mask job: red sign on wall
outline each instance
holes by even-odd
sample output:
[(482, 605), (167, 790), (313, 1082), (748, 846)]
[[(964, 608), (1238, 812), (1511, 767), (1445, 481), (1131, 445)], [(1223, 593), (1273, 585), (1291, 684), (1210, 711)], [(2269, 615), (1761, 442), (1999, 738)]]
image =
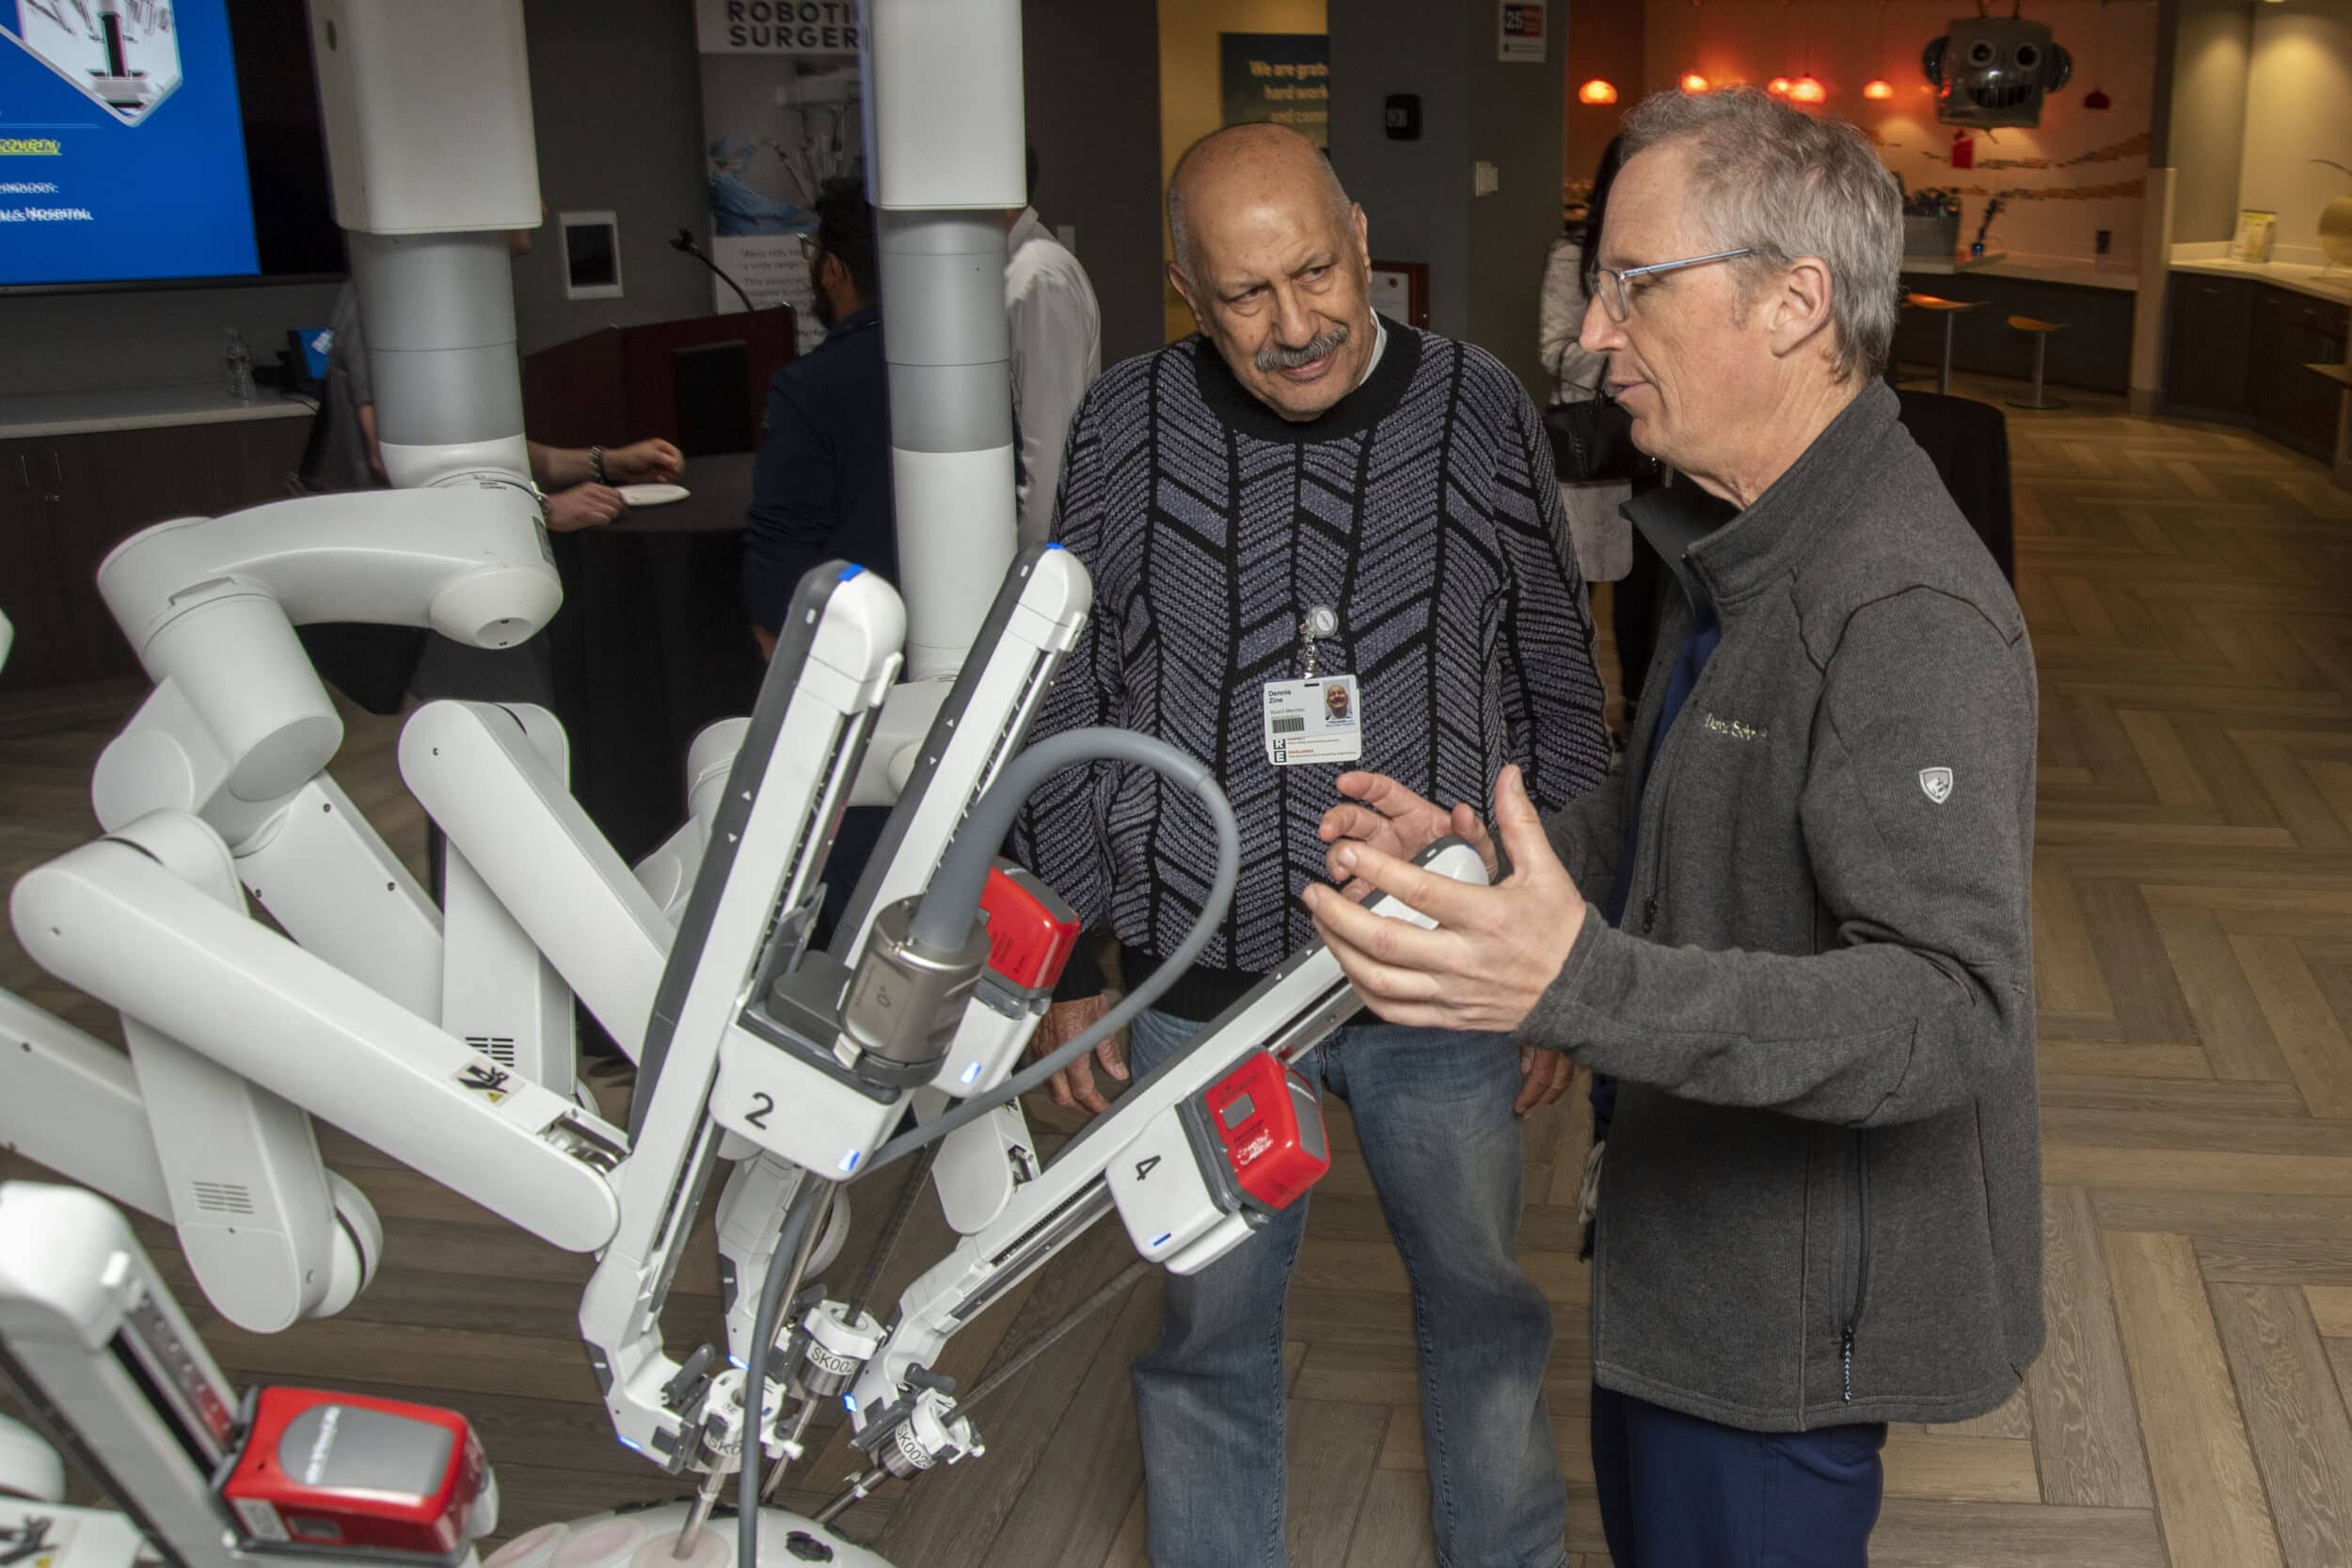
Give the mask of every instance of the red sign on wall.
[(1543, 0), (1500, 0), (1499, 59), (1512, 63), (1541, 63), (1545, 57), (1546, 6)]

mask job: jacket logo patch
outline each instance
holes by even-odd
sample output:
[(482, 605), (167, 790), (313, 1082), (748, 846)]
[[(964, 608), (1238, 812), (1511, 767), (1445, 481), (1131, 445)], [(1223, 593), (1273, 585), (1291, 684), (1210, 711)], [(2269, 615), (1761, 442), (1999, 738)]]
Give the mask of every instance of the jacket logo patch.
[(1918, 775), (1918, 781), (1923, 791), (1933, 803), (1940, 805), (1946, 802), (1951, 795), (1954, 785), (1953, 771), (1948, 768), (1935, 767), (1922, 769)]
[(1768, 738), (1768, 729), (1734, 720), (1727, 720), (1708, 711), (1701, 721), (1708, 732), (1724, 736), (1745, 743)]

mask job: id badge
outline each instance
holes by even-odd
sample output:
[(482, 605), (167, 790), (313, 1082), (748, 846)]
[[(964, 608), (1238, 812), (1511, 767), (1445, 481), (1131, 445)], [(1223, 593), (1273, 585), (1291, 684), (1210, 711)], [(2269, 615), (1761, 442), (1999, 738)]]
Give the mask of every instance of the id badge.
[(1353, 674), (1343, 673), (1268, 683), (1263, 689), (1263, 730), (1268, 762), (1275, 766), (1354, 762), (1361, 757), (1362, 713), (1357, 679)]

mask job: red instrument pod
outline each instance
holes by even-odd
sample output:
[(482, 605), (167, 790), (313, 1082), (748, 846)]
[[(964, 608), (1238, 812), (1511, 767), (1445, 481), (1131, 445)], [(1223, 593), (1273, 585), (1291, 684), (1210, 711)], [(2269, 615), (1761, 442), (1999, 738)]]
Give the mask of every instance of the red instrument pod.
[(325, 1554), (397, 1552), (437, 1560), (460, 1556), (473, 1533), (469, 1518), (489, 1481), (481, 1446), (465, 1417), (443, 1409), (346, 1393), (275, 1386), (260, 1389), (248, 1406), (250, 1418), (243, 1448), (219, 1492), (251, 1547)]
[(990, 942), (990, 967), (1004, 984), (1021, 991), (1050, 991), (1059, 979), (1080, 934), (1080, 923), (1071, 908), (1041, 879), (1026, 870), (1000, 861), (990, 874), (980, 901)]
[(1251, 1198), (1271, 1211), (1289, 1207), (1329, 1169), (1328, 1147), (1318, 1101), (1311, 1087), (1268, 1052), (1258, 1051), (1202, 1096), (1202, 1102), (1239, 1182)]

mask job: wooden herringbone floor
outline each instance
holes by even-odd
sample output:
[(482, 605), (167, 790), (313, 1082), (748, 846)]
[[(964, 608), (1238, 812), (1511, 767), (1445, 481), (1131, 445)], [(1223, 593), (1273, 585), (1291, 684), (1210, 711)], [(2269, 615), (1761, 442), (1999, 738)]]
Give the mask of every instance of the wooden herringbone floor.
[[(2087, 397), (2063, 415), (2012, 413), (2020, 584), (2042, 668), (2042, 822), (2035, 882), (2046, 1149), (2049, 1349), (2012, 1404), (1965, 1427), (1896, 1432), (1875, 1560), (1900, 1567), (2064, 1563), (2113, 1568), (2343, 1568), (2352, 1564), (2352, 501), (2316, 466), (2244, 434), (2139, 419)], [(584, 1269), (338, 1135), (329, 1151), (385, 1213), (389, 1262), (373, 1290), (341, 1319), (262, 1339), (210, 1323), (207, 1337), (233, 1374), (396, 1390), (468, 1409), (484, 1430), (506, 1488), (508, 1530), (677, 1490), (612, 1441), (571, 1326)], [(1293, 1560), (1311, 1568), (1399, 1568), (1433, 1562), (1404, 1280), (1343, 1111), (1333, 1111), (1338, 1166), (1317, 1193), (1290, 1315)], [(1138, 1463), (1123, 1374), (1153, 1329), (1157, 1286), (1148, 1279), (979, 1410), (987, 1457), (853, 1510), (849, 1522), (906, 1568), (1125, 1568), (1142, 1563)], [(1549, 1389), (1572, 1492), (1569, 1548), (1582, 1568), (1602, 1565), (1585, 1445), (1587, 1275), (1573, 1259), (1572, 1199), (1586, 1133), (1577, 1097), (1528, 1124), (1523, 1258), (1554, 1306), (1559, 1344)], [(86, 836), (88, 763), (133, 694), (119, 688), (0, 712), (0, 872), (9, 876)], [(1120, 1268), (1127, 1255), (1117, 1230), (1100, 1231), (956, 1341), (948, 1368), (969, 1380)], [(406, 854), (421, 848), (421, 823), (390, 773), (389, 723), (358, 720), (339, 775)], [(43, 980), (0, 938), (0, 981), (103, 1031), (97, 1009)], [(884, 1279), (889, 1293), (941, 1244), (945, 1227), (927, 1200)], [(707, 1249), (681, 1283), (680, 1333), (703, 1329), (715, 1300)], [(836, 1437), (792, 1500), (809, 1502), (850, 1468)], [(855, 1194), (866, 1234), (892, 1193)], [(174, 1275), (167, 1231), (142, 1228)]]

